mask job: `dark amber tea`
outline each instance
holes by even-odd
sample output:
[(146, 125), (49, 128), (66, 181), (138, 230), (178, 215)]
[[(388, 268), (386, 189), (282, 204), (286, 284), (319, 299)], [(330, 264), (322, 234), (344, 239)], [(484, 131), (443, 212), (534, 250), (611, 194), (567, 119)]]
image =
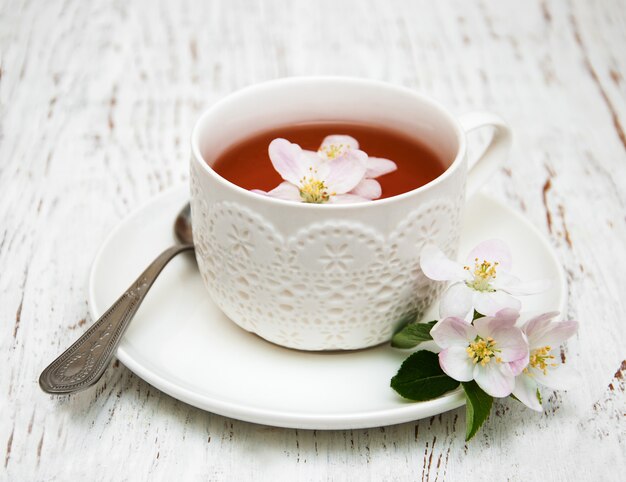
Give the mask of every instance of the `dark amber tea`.
[(274, 169), (268, 155), (268, 146), (274, 138), (283, 138), (308, 150), (317, 151), (326, 136), (335, 134), (352, 136), (360, 143), (359, 148), (372, 157), (388, 158), (396, 163), (397, 170), (377, 178), (382, 188), (382, 199), (413, 190), (431, 181), (443, 173), (446, 168), (443, 163), (428, 147), (416, 140), (396, 131), (375, 126), (349, 123), (309, 123), (286, 126), (266, 131), (251, 137), (233, 146), (221, 155), (211, 166), (220, 175), (231, 182), (246, 189), (272, 190), (283, 180)]

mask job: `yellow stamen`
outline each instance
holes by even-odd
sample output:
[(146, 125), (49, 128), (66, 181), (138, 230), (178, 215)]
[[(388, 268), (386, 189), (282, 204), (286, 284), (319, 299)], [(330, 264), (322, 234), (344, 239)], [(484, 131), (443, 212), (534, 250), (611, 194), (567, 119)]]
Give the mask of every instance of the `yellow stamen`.
[(495, 358), (496, 363), (501, 363), (502, 359), (495, 354), (500, 352), (500, 350), (496, 349), (496, 341), (491, 337), (484, 338), (477, 336), (474, 341), (470, 343), (466, 349), (467, 354), (472, 360), (474, 364), (480, 363), (482, 367), (490, 363), (491, 358)]
[(330, 198), (330, 194), (328, 192), (327, 187), (323, 181), (318, 180), (313, 177), (308, 178), (304, 177), (301, 180), (299, 189), (300, 195), (304, 202), (309, 203), (315, 203), (319, 204), (327, 202)]
[[(551, 346), (547, 345), (546, 346), (539, 348), (533, 350), (530, 355), (529, 362), (529, 366), (530, 366), (539, 370), (545, 375), (547, 374), (548, 367), (555, 367), (559, 365), (549, 361), (556, 358), (550, 354)], [(529, 373), (526, 368), (525, 373)]]
[[(467, 282), (468, 286), (479, 291), (493, 291), (489, 284), (491, 280), (496, 279), (496, 269), (499, 264), (498, 262), (490, 262), (486, 260), (481, 261), (480, 263), (479, 258), (475, 258), (475, 265), (472, 273), (474, 278), (473, 281)], [(464, 269), (468, 271), (472, 271), (469, 266), (464, 266)]]
[(349, 146), (344, 146), (344, 144), (330, 144), (325, 147), (320, 149), (319, 151), (325, 153), (328, 159), (332, 160), (342, 154), (345, 148), (349, 148)]

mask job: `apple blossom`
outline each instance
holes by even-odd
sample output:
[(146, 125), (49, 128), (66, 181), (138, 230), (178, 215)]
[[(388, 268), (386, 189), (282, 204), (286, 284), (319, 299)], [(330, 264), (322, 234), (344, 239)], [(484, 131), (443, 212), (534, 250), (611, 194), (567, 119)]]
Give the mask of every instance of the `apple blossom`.
[(394, 163), (387, 159), (368, 157), (366, 153), (360, 150), (358, 142), (350, 136), (332, 135), (325, 138), (317, 152), (304, 150), (298, 145), (281, 138), (275, 139), (269, 144), (269, 157), (275, 169), (285, 181), (269, 192), (254, 189), (253, 192), (291, 201), (320, 204), (327, 203), (340, 203), (361, 202), (379, 198), (382, 194), (381, 186), (374, 178), (398, 169)]
[(439, 362), (443, 371), (453, 379), (463, 382), (474, 380), (484, 392), (495, 397), (505, 397), (511, 394), (515, 386), (515, 379), (528, 363), (529, 355), (528, 345), (522, 332), (515, 324), (519, 316), (517, 311), (509, 309), (499, 310), (493, 317), (485, 317), (475, 320), (472, 325), (460, 318), (452, 316), (439, 321), (433, 328), (430, 333), (436, 344), (442, 349), (439, 355)]
[(574, 385), (579, 377), (577, 373), (562, 362), (558, 348), (562, 343), (574, 335), (578, 328), (578, 323), (574, 321), (565, 321), (557, 322), (553, 320), (559, 313), (553, 312), (543, 314), (533, 318), (524, 324), (521, 329), (527, 337), (530, 352), (528, 364), (516, 378), (513, 393), (517, 399), (532, 409), (538, 411), (542, 410), (541, 401), (538, 388), (540, 385), (555, 389), (566, 389)]
[(452, 281), (453, 283), (442, 296), (440, 303), (440, 318), (452, 316), (465, 319), (475, 310), (481, 314), (491, 316), (505, 308), (520, 310), (521, 302), (513, 296), (533, 294), (543, 291), (549, 287), (549, 280), (524, 282), (510, 274), (512, 263), (512, 257), (509, 249), (503, 241), (495, 239), (482, 242), (471, 251), (465, 264), (458, 263), (449, 259), (438, 247), (432, 244), (425, 245), (421, 252), (420, 263), (422, 271), (428, 278), (439, 281)]
[[(346, 152), (349, 149), (359, 150), (359, 143), (355, 138), (345, 135), (330, 135), (325, 137), (317, 153), (325, 160), (331, 160)], [(373, 179), (397, 170), (396, 164), (392, 161), (387, 159), (368, 156), (366, 167), (367, 167), (365, 177), (368, 179)]]

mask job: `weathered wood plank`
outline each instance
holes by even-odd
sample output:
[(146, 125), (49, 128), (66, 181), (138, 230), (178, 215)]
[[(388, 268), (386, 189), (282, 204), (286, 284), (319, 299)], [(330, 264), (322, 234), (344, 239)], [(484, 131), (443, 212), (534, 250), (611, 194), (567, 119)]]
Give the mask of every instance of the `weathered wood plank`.
[[(622, 1), (587, 2), (581, 1), (483, 2), (339, 1), (83, 2), (74, 0), (40, 2), (0, 1), (0, 320), (0, 344), (2, 356), (0, 442), (4, 448), (2, 480), (66, 480), (73, 476), (120, 480), (188, 479), (195, 476), (215, 480), (466, 480), (480, 477), (495, 480), (619, 480), (625, 469), (625, 333), (623, 327), (626, 257), (626, 99), (626, 12)], [(40, 392), (36, 380), (41, 369), (88, 325), (87, 278), (90, 264), (103, 238), (124, 215), (165, 188), (187, 181), (188, 136), (199, 113), (216, 99), (244, 85), (285, 75), (340, 74), (385, 79), (435, 96), (458, 113), (479, 108), (497, 111), (512, 124), (517, 139), (509, 160), (486, 188), (520, 210), (553, 242), (568, 273), (571, 300), (568, 315), (581, 321), (580, 333), (563, 354), (581, 370), (585, 384), (580, 390), (549, 395), (546, 414), (534, 414), (512, 402), (498, 403), (494, 416), (471, 444), (463, 443), (464, 417), (461, 409), (425, 420), (377, 429), (327, 432), (279, 429), (240, 422), (197, 410), (158, 392), (117, 363), (97, 389), (71, 397), (52, 398)]]

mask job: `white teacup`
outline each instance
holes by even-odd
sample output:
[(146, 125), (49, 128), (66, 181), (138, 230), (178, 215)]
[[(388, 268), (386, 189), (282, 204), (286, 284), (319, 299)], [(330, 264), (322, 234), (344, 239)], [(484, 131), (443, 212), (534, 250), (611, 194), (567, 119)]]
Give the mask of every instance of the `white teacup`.
[[(304, 350), (361, 349), (388, 341), (404, 318), (423, 311), (438, 297), (441, 285), (425, 278), (419, 267), (420, 249), (427, 242), (434, 242), (452, 257), (457, 253), (466, 188), (472, 194), (492, 171), (492, 165), (504, 157), (510, 146), (510, 131), (500, 118), (490, 113), (474, 113), (456, 118), (434, 100), (408, 89), (376, 81), (346, 78), (302, 77), (272, 81), (245, 88), (217, 102), (199, 118), (192, 135), (191, 196), (194, 241), (199, 269), (211, 297), (224, 313), (241, 327), (279, 345)], [(257, 195), (222, 178), (209, 166), (233, 144), (270, 128), (309, 121), (354, 122), (391, 127), (427, 144), (448, 166), (444, 173), (426, 185), (394, 197), (360, 204), (306, 204)], [(467, 166), (465, 133), (483, 126), (495, 127), (494, 136), (482, 157)]]

